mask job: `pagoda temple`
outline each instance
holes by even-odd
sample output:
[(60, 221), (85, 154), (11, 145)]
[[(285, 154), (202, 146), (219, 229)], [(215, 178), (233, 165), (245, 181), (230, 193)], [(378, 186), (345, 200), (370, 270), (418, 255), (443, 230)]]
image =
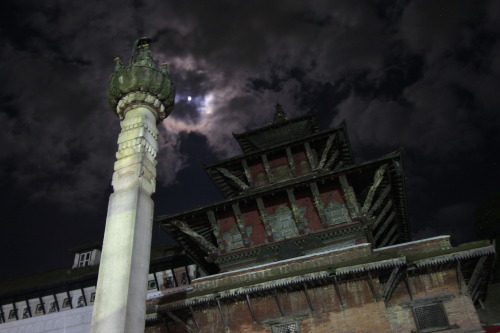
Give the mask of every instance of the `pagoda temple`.
[(158, 332), (268, 332), (272, 333), (313, 332), (412, 332), (451, 331), (483, 332), (474, 306), (484, 299), (494, 257), (494, 246), (485, 240), (452, 247), (448, 235), (411, 242), (405, 192), (405, 185), (401, 152), (397, 151), (368, 162), (355, 163), (345, 123), (326, 130), (320, 130), (315, 114), (290, 119), (278, 103), (273, 120), (265, 127), (234, 135), (244, 154), (204, 167), (207, 173), (225, 198), (220, 202), (178, 214), (158, 217), (157, 221), (185, 250), (193, 261), (206, 272), (206, 276), (195, 279), (190, 284), (154, 300), (156, 314), (150, 317), (145, 331)]

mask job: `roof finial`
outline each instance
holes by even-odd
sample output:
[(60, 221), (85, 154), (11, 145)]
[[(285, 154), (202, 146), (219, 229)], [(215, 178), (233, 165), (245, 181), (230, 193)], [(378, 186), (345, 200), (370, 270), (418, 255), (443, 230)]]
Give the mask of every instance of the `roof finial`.
[(277, 103), (275, 106), (275, 108), (274, 119), (268, 124), (276, 124), (288, 120), (288, 117), (286, 113), (285, 113), (281, 104)]

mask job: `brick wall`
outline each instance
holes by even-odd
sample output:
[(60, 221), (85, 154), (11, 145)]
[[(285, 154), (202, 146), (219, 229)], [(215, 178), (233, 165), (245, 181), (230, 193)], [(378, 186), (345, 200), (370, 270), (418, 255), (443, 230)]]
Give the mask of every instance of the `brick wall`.
[[(282, 316), (273, 295), (251, 296), (251, 302), (258, 322), (254, 322), (244, 298), (236, 300), (221, 300), (223, 314), (227, 321), (230, 332), (271, 333), (270, 326), (277, 323), (295, 322), (299, 324), (301, 333), (362, 332), (408, 332), (417, 331), (412, 312), (412, 303), (427, 300), (441, 299), (450, 324), (456, 327), (445, 332), (480, 331), (481, 327), (475, 309), (469, 296), (459, 291), (455, 269), (445, 271), (422, 274), (409, 277), (409, 284), (413, 294), (413, 301), (411, 300), (403, 280), (399, 282), (387, 307), (383, 300), (376, 300), (369, 287), (368, 280), (362, 278), (339, 283), (340, 293), (346, 304), (343, 308), (333, 285), (322, 286), (315, 288), (310, 287), (308, 292), (315, 311), (311, 313), (304, 291), (296, 291), (278, 294), (284, 315)], [(222, 318), (216, 304), (212, 303), (207, 308), (195, 311), (195, 316), (204, 333), (214, 333), (225, 332)], [(166, 332), (177, 333), (186, 332), (184, 328), (175, 323), (169, 323), (169, 330), (151, 327), (148, 332)], [(374, 278), (374, 287), (381, 295), (383, 287), (378, 279)], [(194, 327), (193, 321), (187, 322)]]

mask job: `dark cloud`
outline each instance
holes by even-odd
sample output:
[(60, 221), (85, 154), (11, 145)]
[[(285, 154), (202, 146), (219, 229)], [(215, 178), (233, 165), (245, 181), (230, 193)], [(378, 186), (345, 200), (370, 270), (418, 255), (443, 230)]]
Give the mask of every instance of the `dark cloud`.
[[(159, 62), (168, 62), (177, 90), (177, 105), (173, 115), (161, 125), (158, 172), (157, 212), (173, 212), (171, 207), (187, 209), (216, 199), (216, 191), (199, 165), (241, 153), (231, 134), (265, 125), (272, 117), (274, 103), (280, 102), (291, 117), (315, 111), (323, 128), (346, 119), (353, 148), (359, 160), (374, 158), (403, 146), (405, 153), (409, 209), (416, 236), (427, 236), (453, 229), (453, 236), (462, 242), (471, 238), (474, 209), (498, 188), (498, 166), (500, 87), (500, 9), (498, 1), (456, 1), (452, 5), (444, 1), (289, 1), (285, 2), (255, 1), (245, 3), (222, 1), (134, 1), (127, 3), (116, 1), (23, 1), (6, 3), (0, 14), (0, 76), (4, 80), (0, 97), (0, 184), (3, 190), (4, 235), (12, 235), (3, 244), (5, 252), (16, 252), (5, 265), (10, 268), (4, 276), (19, 274), (18, 262), (31, 261), (30, 249), (44, 247), (47, 258), (32, 270), (66, 264), (67, 257), (56, 255), (63, 249), (101, 238), (119, 128), (118, 120), (109, 109), (106, 99), (106, 83), (113, 69), (113, 58), (118, 55), (127, 63), (134, 39), (146, 35), (153, 37), (153, 53)], [(32, 227), (22, 228), (29, 246), (18, 245), (20, 223)]]

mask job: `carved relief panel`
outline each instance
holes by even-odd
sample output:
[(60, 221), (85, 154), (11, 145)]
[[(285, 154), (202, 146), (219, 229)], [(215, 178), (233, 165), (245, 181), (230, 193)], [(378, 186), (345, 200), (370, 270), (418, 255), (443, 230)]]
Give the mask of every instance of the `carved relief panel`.
[[(291, 209), (287, 205), (282, 205), (276, 210), (275, 214), (269, 215), (269, 223), (270, 223), (274, 240), (280, 240), (293, 237), (299, 234), (295, 221), (294, 221)], [(306, 211), (306, 207), (304, 206), (299, 208), (300, 213), (303, 219), (305, 215)]]
[(334, 200), (331, 200), (325, 208), (326, 225), (330, 226), (346, 222), (352, 222), (350, 217), (347, 209), (344, 204)]
[[(223, 233), (222, 235), (222, 239), (224, 240), (226, 247), (227, 250), (230, 251), (244, 247), (244, 244), (242, 236), (239, 230), (238, 229), (237, 225), (233, 225), (230, 229), (229, 231)], [(245, 226), (245, 228), (247, 232), (247, 234), (251, 234), (252, 230), (252, 226)]]

